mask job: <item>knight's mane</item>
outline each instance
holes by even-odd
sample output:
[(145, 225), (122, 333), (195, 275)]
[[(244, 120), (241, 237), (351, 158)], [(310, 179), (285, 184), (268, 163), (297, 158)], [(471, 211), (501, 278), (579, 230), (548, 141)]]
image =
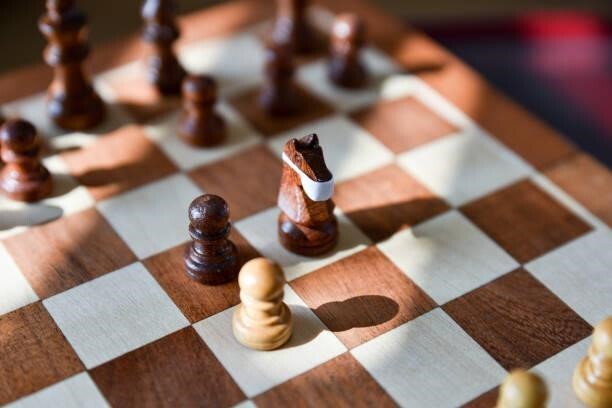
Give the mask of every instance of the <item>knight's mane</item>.
[(323, 182), (331, 179), (332, 175), (325, 163), (323, 152), (319, 144), (318, 136), (314, 133), (306, 136), (300, 139), (293, 139), (291, 142), (294, 154), (292, 158), (290, 154), (291, 160), (308, 175), (314, 179), (314, 180)]

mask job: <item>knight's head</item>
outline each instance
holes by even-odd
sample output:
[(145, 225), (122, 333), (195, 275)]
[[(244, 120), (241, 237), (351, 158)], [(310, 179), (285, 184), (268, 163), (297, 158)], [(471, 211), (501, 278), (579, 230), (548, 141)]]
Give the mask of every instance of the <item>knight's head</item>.
[(306, 174), (311, 179), (318, 182), (325, 182), (332, 179), (332, 175), (326, 165), (324, 158), (322, 149), (319, 144), (319, 140), (317, 135), (313, 133), (306, 136), (300, 139), (291, 139), (285, 146), (284, 152), (292, 162)]

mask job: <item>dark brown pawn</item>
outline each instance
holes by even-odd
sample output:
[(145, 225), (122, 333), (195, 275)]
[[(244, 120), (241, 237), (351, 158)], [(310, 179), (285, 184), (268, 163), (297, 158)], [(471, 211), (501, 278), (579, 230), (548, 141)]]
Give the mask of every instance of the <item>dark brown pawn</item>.
[(205, 194), (192, 201), (189, 208), (189, 217), (190, 221), (189, 232), (193, 242), (186, 252), (184, 258), (187, 276), (204, 284), (213, 285), (221, 284), (235, 279), (239, 271), (239, 261), (237, 248), (228, 238), (231, 228), (229, 220), (229, 207), (221, 197), (210, 194)]
[(179, 134), (185, 142), (198, 147), (208, 147), (216, 145), (222, 142), (226, 136), (226, 126), (223, 118), (214, 111), (214, 106), (217, 99), (217, 85), (213, 78), (204, 75), (200, 76), (190, 75), (185, 78), (182, 88), (183, 96), (183, 111), (179, 126)]
[(145, 21), (145, 25), (142, 36), (143, 40), (151, 44), (153, 49), (152, 53), (148, 60), (148, 81), (157, 88), (159, 92), (165, 95), (176, 95), (180, 94), (182, 82), (186, 74), (179, 62), (173, 50), (173, 43), (178, 39), (180, 32), (175, 20), (175, 3), (171, 0), (145, 0), (142, 7), (141, 14)]
[(299, 112), (299, 93), (294, 82), (293, 77), (295, 69), (292, 49), (289, 44), (277, 44), (273, 43), (268, 45), (266, 52), (264, 69), (265, 81), (259, 96), (259, 105), (266, 113), (272, 116), (289, 116)]
[(0, 129), (0, 154), (5, 165), (0, 172), (0, 188), (10, 199), (29, 202), (37, 201), (49, 196), (52, 190), (52, 179), (48, 170), (42, 165), (40, 156), (41, 144), (35, 128), (30, 123), (23, 120), (8, 120)]
[(66, 129), (77, 130), (88, 129), (98, 124), (104, 118), (104, 106), (85, 73), (82, 66), (89, 53), (89, 47), (86, 41), (86, 17), (75, 5), (73, 0), (46, 0), (47, 13), (40, 18), (39, 23), (40, 30), (47, 38), (49, 43), (44, 52), (44, 59), (54, 70), (54, 78), (48, 90), (48, 102), (47, 109), (53, 121), (59, 126)]
[(272, 37), (273, 43), (282, 44), (290, 43), (293, 47), (296, 53), (301, 55), (314, 53), (319, 49), (320, 45), (318, 37), (315, 31), (308, 21), (307, 16), (308, 0), (277, 0), (277, 14), (273, 30)]
[(366, 41), (366, 30), (364, 22), (356, 14), (345, 13), (337, 17), (334, 22), (332, 29), (330, 52), (329, 74), (330, 78), (336, 85), (347, 88), (359, 88), (365, 86), (368, 80), (368, 74), (366, 69), (360, 59), (360, 53)]

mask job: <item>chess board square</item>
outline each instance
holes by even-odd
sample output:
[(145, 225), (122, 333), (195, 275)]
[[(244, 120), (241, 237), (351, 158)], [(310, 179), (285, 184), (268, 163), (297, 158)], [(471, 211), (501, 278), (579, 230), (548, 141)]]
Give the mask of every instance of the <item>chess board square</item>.
[(102, 137), (95, 143), (83, 149), (64, 153), (62, 156), (73, 174), (81, 184), (85, 185), (94, 198), (101, 200), (121, 193), (176, 172), (177, 169), (158, 147), (145, 136), (143, 129), (139, 126), (130, 125)]
[(529, 368), (584, 338), (591, 333), (593, 328), (542, 284), (523, 269), (518, 269), (465, 295), (446, 304), (443, 308), (456, 322), (507, 370), (518, 368)]
[(482, 394), (471, 401), (463, 405), (462, 408), (490, 408), (496, 406), (499, 395), (499, 387), (496, 387)]
[(270, 146), (280, 157), (285, 143), (293, 138), (300, 138), (311, 133), (316, 133), (322, 146), (326, 163), (333, 175), (336, 183), (360, 175), (389, 163), (393, 160), (393, 154), (374, 138), (366, 132), (344, 117), (339, 115), (335, 115), (292, 130), (269, 141)]
[(293, 115), (278, 117), (274, 117), (269, 115), (262, 110), (259, 105), (258, 99), (261, 89), (260, 87), (251, 89), (231, 97), (230, 101), (233, 106), (249, 123), (253, 127), (265, 137), (270, 137), (289, 130), (297, 126), (304, 125), (315, 120), (331, 115), (334, 111), (332, 107), (303, 87), (298, 85), (296, 88), (299, 93), (300, 105), (301, 111)]
[(8, 405), (7, 408), (35, 408), (43, 406), (53, 407), (76, 408), (82, 407), (101, 408), (105, 408), (109, 406), (108, 404), (87, 373), (83, 372), (18, 400), (13, 403)]
[(437, 305), (374, 246), (364, 250), (329, 265), (291, 282), (291, 286), (296, 292), (323, 322), (349, 349), (353, 348), (427, 312)]
[(135, 263), (119, 270), (96, 279), (44, 300), (45, 306), (87, 368), (91, 368), (103, 363), (188, 325), (188, 321), (181, 313), (163, 290), (140, 263)]
[(375, 242), (388, 238), (396, 232), (405, 227), (414, 225), (448, 210), (448, 205), (411, 176), (393, 164), (378, 169), (361, 176), (336, 184), (333, 200), (353, 222)]
[(383, 100), (369, 107), (360, 110), (351, 115), (353, 120), (369, 132), (395, 153), (401, 153), (405, 151), (455, 133), (459, 130), (438, 115), (413, 96), (407, 96), (388, 100)]
[[(184, 254), (189, 244), (182, 244), (169, 250), (142, 261), (146, 267), (164, 289), (187, 318), (193, 323), (213, 315), (239, 303), (239, 290), (236, 279), (226, 284), (212, 286), (200, 284), (190, 279), (184, 271)], [(235, 229), (231, 233), (230, 238), (238, 248), (241, 264), (259, 255)]]
[(188, 239), (188, 223), (187, 210), (191, 201), (202, 193), (185, 175), (179, 174), (161, 180), (101, 202), (97, 204), (98, 209), (105, 217), (140, 260), (174, 246)]
[(91, 208), (82, 212), (63, 217), (53, 222), (27, 230), (21, 234), (5, 239), (4, 244), (36, 293), (42, 298), (46, 298), (129, 264), (137, 260), (134, 255), (109, 224), (95, 209)]
[(236, 222), (234, 226), (260, 254), (277, 262), (283, 267), (287, 280), (292, 280), (363, 249), (370, 244), (369, 239), (342, 214), (337, 210), (336, 214), (338, 219), (339, 239), (335, 249), (331, 253), (316, 257), (307, 257), (295, 254), (285, 249), (279, 242), (277, 228), (280, 209), (273, 207)]
[(472, 289), (515, 269), (518, 265), (510, 256), (460, 214), (455, 211), (450, 211), (431, 219), (408, 230), (403, 231), (378, 245), (382, 252), (390, 259), (420, 287), (440, 305)]
[(585, 233), (590, 230), (591, 227), (545, 193), (530, 181), (526, 180), (512, 185), (464, 206), (461, 210), (473, 222), (489, 236), (521, 263), (525, 263)]
[(235, 308), (231, 308), (195, 324), (194, 328), (247, 396), (252, 397), (307, 371), (343, 353), (347, 350), (334, 335), (325, 329), (323, 324), (290, 287), (286, 286), (284, 300), (293, 313), (294, 329), (291, 340), (279, 349), (265, 352), (250, 349), (243, 346), (234, 339), (232, 332), (232, 318)]
[(260, 146), (246, 150), (225, 160), (199, 167), (190, 172), (189, 176), (205, 191), (219, 195), (225, 199), (229, 206), (232, 220), (238, 220), (262, 210), (276, 205), (282, 166), (281, 162), (266, 146)]
[(395, 403), (379, 384), (375, 382), (371, 376), (354, 358), (350, 353), (345, 353), (262, 394), (253, 399), (258, 406), (344, 406), (349, 407), (358, 406), (396, 407)]
[(7, 314), (0, 316), (0, 348), (2, 355), (0, 362), (0, 404), (4, 404), (31, 393), (66, 378), (83, 370), (81, 363), (62, 334), (40, 302), (36, 302)]
[(227, 128), (227, 137), (220, 146), (201, 148), (194, 147), (184, 142), (178, 135), (177, 131), (180, 114), (173, 114), (145, 127), (145, 132), (150, 139), (154, 141), (181, 170), (189, 170), (197, 166), (214, 162), (228, 157), (261, 142), (261, 137), (248, 127), (231, 106), (224, 102), (218, 102), (215, 110), (225, 121)]
[(233, 380), (192, 327), (187, 327), (111, 361), (92, 370), (91, 375), (93, 379), (112, 406), (202, 406), (229, 407), (245, 399), (244, 395)]
[(544, 174), (579, 202), (591, 212), (603, 220), (608, 226), (612, 227), (612, 207), (610, 204), (612, 201), (612, 173), (603, 165), (586, 154), (580, 153), (558, 163), (558, 164), (547, 169)]
[(297, 71), (297, 79), (302, 85), (333, 106), (338, 110), (344, 111), (348, 111), (371, 104), (379, 98), (381, 81), (386, 76), (398, 70), (397, 66), (387, 57), (375, 48), (367, 47), (362, 51), (361, 58), (363, 63), (369, 72), (370, 78), (369, 83), (364, 88), (358, 89), (350, 89), (342, 88), (334, 84), (329, 78), (328, 58), (322, 59), (302, 67)]
[(506, 373), (495, 361), (448, 316), (441, 309), (437, 308), (430, 312), (360, 346), (350, 351), (355, 357), (384, 389), (397, 401), (401, 401), (403, 406), (421, 406), (426, 407), (449, 406), (458, 406), (497, 384), (503, 379)]
[(531, 273), (577, 313), (592, 325), (596, 324), (612, 312), (612, 279), (610, 279), (610, 265), (612, 265), (612, 233), (608, 230), (592, 232), (563, 246), (527, 264), (526, 269)]
[(0, 278), (0, 316), (7, 313), (34, 302), (38, 300), (38, 297), (15, 263), (5, 246), (0, 243)]
[(472, 200), (494, 190), (507, 185), (524, 177), (529, 174), (529, 168), (525, 165), (508, 150), (481, 135), (467, 131), (450, 137), (444, 138), (412, 150), (398, 157), (398, 164), (408, 171), (434, 192), (456, 206)]

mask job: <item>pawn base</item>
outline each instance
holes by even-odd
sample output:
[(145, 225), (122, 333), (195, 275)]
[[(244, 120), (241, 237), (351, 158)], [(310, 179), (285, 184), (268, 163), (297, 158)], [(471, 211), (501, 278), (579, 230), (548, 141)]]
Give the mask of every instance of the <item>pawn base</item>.
[(351, 63), (344, 61), (331, 59), (332, 60), (329, 66), (329, 79), (335, 84), (340, 87), (348, 89), (357, 89), (364, 88), (368, 83), (368, 73), (364, 66), (360, 62)]
[(200, 123), (196, 120), (192, 120), (188, 117), (184, 116), (179, 126), (179, 135), (184, 142), (192, 146), (201, 148), (214, 147), (220, 145), (226, 139), (227, 133), (225, 122), (221, 116), (215, 116), (204, 123)]
[(275, 323), (270, 325), (265, 325), (247, 324), (252, 320), (245, 316), (245, 311), (244, 307), (241, 303), (235, 311), (233, 317), (233, 334), (237, 341), (246, 347), (257, 350), (273, 350), (278, 348), (285, 344), (291, 337), (293, 330), (293, 321), (291, 312), (287, 305), (283, 303), (281, 309), (280, 315)]
[(584, 357), (575, 369), (573, 377), (573, 387), (576, 394), (579, 399), (588, 406), (592, 408), (601, 408), (612, 407), (612, 383), (597, 380), (589, 381), (594, 378), (590, 368), (588, 357)]
[(207, 260), (193, 250), (190, 245), (186, 250), (184, 258), (185, 272), (189, 278), (206, 285), (219, 285), (235, 280), (239, 272), (239, 265), (237, 249), (232, 245), (232, 255), (224, 260), (214, 259)]
[(99, 96), (92, 90), (86, 101), (69, 101), (65, 95), (50, 95), (47, 108), (49, 115), (55, 124), (63, 129), (79, 131), (92, 128), (99, 124), (104, 119), (105, 113), (105, 108), (103, 103)]
[(8, 197), (13, 200), (27, 202), (33, 202), (41, 200), (50, 196), (53, 188), (53, 180), (48, 170), (43, 167), (38, 175), (29, 179), (21, 180), (13, 178), (6, 174), (0, 172), (0, 190)]
[(280, 243), (288, 250), (294, 253), (305, 256), (315, 256), (322, 255), (331, 251), (336, 246), (338, 239), (338, 230), (337, 221), (335, 217), (328, 222), (319, 226), (315, 229), (299, 224), (295, 223), (283, 213), (280, 213), (278, 223), (278, 231)]

